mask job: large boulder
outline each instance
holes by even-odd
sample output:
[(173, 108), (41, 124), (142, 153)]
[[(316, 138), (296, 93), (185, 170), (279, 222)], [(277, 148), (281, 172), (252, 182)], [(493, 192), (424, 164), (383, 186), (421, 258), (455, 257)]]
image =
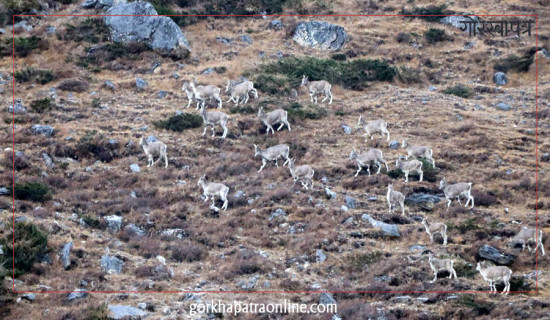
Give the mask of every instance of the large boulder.
[(508, 265), (512, 264), (515, 258), (514, 256), (510, 254), (502, 253), (497, 249), (489, 245), (485, 244), (481, 246), (478, 252), (479, 257), (495, 262), (496, 264), (503, 265)]
[(140, 309), (131, 306), (125, 305), (112, 305), (108, 304), (109, 313), (109, 317), (113, 319), (141, 319), (147, 316), (147, 312), (143, 311)]
[(295, 28), (292, 39), (300, 45), (309, 47), (318, 48), (324, 50), (331, 50), (335, 51), (341, 49), (349, 40), (348, 36), (343, 27), (325, 22), (321, 21), (311, 21), (307, 22), (302, 22)]
[(373, 218), (369, 215), (368, 214), (364, 214), (363, 213), (362, 218), (364, 221), (368, 221), (374, 228), (378, 228), (379, 229), (383, 232), (384, 236), (395, 237), (400, 237), (400, 232), (399, 234), (398, 226), (393, 224), (388, 224), (381, 221), (379, 221)]
[(65, 270), (69, 269), (69, 268), (71, 264), (70, 254), (73, 247), (73, 241), (66, 243), (62, 248), (59, 253), (59, 258), (62, 266)]
[[(136, 15), (134, 16), (111, 16), (105, 17), (105, 22), (111, 32), (111, 39), (115, 42), (144, 42), (151, 46), (152, 49), (160, 51), (162, 53), (178, 56), (186, 56), (191, 50), (189, 43), (178, 26), (170, 17), (158, 16), (156, 10), (149, 2), (139, 1), (128, 3), (118, 3), (105, 12), (109, 15)], [(151, 16), (142, 16), (144, 15), (153, 15)]]

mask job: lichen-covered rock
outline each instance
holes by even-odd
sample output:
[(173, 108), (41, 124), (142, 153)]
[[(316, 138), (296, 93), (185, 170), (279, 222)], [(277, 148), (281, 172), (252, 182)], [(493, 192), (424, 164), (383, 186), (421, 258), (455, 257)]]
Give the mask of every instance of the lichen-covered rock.
[(151, 46), (152, 49), (168, 54), (181, 57), (186, 56), (191, 50), (189, 43), (176, 23), (170, 17), (160, 16), (154, 16), (158, 14), (150, 2), (141, 1), (126, 3), (118, 3), (105, 12), (109, 15), (135, 15), (133, 16), (111, 16), (105, 17), (105, 22), (111, 32), (111, 39), (115, 42), (144, 42)]
[(148, 313), (138, 308), (126, 305), (107, 305), (110, 313), (109, 317), (116, 320), (119, 319), (140, 319), (146, 317)]
[(341, 49), (349, 40), (348, 36), (343, 27), (325, 22), (321, 21), (311, 21), (307, 22), (302, 22), (295, 28), (292, 39), (300, 45), (325, 50), (330, 50), (335, 51)]

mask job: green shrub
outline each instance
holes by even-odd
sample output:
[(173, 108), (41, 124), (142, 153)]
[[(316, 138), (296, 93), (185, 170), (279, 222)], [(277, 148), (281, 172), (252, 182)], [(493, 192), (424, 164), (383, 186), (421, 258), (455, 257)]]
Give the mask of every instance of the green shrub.
[(359, 59), (351, 61), (338, 61), (331, 59), (321, 59), (313, 57), (304, 57), (302, 58), (285, 58), (259, 67), (255, 81), (258, 85), (260, 90), (273, 94), (281, 92), (287, 92), (292, 88), (299, 86), (303, 75), (307, 75), (310, 81), (321, 80), (325, 80), (332, 84), (337, 84), (349, 89), (358, 90), (365, 88), (367, 81), (391, 81), (397, 73), (396, 68), (391, 66), (385, 61)]
[(355, 254), (348, 256), (347, 263), (353, 271), (358, 272), (364, 271), (366, 267), (379, 261), (383, 256), (382, 252), (378, 251), (375, 251), (362, 254)]
[[(27, 273), (30, 271), (34, 263), (38, 261), (42, 256), (48, 252), (47, 243), (47, 234), (39, 229), (37, 226), (31, 223), (23, 222), (17, 222), (13, 228), (14, 234), (9, 233), (6, 237), (0, 240), (0, 244), (2, 244), (4, 253), (0, 258), (0, 265), (15, 266), (15, 276), (17, 277)], [(12, 270), (8, 270), (8, 274), (11, 275)], [(5, 274), (0, 276), (1, 279)], [(10, 225), (8, 229), (12, 229)], [(13, 243), (15, 243), (15, 247), (13, 247)]]
[(332, 59), (338, 61), (345, 61), (347, 58), (346, 54), (340, 53), (336, 53), (331, 56)]
[(533, 62), (535, 56), (527, 54), (521, 57), (514, 55), (510, 55), (506, 57), (501, 59), (495, 64), (494, 69), (496, 71), (506, 72), (510, 71), (521, 72), (528, 72), (530, 66)]
[(109, 162), (113, 160), (118, 154), (113, 146), (108, 143), (108, 139), (102, 135), (97, 133), (97, 131), (93, 130), (91, 131), (87, 131), (85, 135), (80, 138), (77, 144), (76, 148), (76, 152), (79, 158), (89, 157), (90, 155), (101, 161), (105, 162)]
[(141, 59), (141, 53), (153, 50), (146, 44), (142, 42), (136, 42), (124, 43), (118, 42), (116, 43), (107, 43), (107, 44), (92, 48), (85, 48), (86, 55), (82, 56), (79, 56), (76, 65), (84, 68), (95, 69), (102, 67), (104, 63), (113, 61), (120, 58), (135, 60)]
[(256, 113), (256, 110), (252, 107), (248, 105), (244, 105), (246, 106), (237, 106), (233, 107), (230, 109), (230, 113), (235, 114), (235, 113), (246, 114), (252, 114)]
[(320, 119), (328, 116), (328, 111), (324, 108), (314, 105), (310, 105), (307, 107), (303, 107), (298, 103), (292, 103), (292, 104), (283, 108), (283, 109), (287, 111), (290, 121), (297, 119), (303, 120), (306, 119)]
[(396, 37), (396, 41), (399, 43), (409, 43), (412, 39), (412, 37), (410, 33), (399, 32)]
[(415, 7), (409, 10), (404, 8), (400, 11), (402, 15), (417, 15), (417, 17), (411, 17), (433, 22), (436, 22), (443, 18), (441, 15), (451, 14), (453, 12), (446, 10), (447, 6), (446, 3), (438, 6), (435, 5), (431, 5), (427, 7)]
[(22, 83), (32, 81), (43, 85), (48, 83), (54, 80), (55, 76), (51, 70), (37, 70), (31, 67), (26, 67), (28, 68), (15, 72), (15, 78), (17, 82)]
[(23, 37), (16, 37), (14, 42), (12, 37), (5, 40), (3, 45), (0, 48), (0, 56), (11, 56), (14, 49), (15, 51), (15, 55), (19, 57), (25, 57), (29, 55), (33, 50), (37, 49), (39, 44), (42, 39), (36, 36), (35, 36), (25, 38)]
[(99, 108), (101, 105), (101, 99), (99, 98), (94, 98), (93, 100), (92, 98), (91, 106), (94, 108)]
[(48, 98), (42, 98), (44, 99), (40, 99), (32, 101), (30, 105), (31, 109), (35, 112), (40, 113), (47, 111), (52, 107), (53, 103), (52, 99)]
[(156, 127), (179, 132), (183, 131), (187, 129), (196, 128), (202, 126), (203, 120), (201, 116), (196, 114), (184, 113), (184, 114), (173, 116), (165, 120), (153, 121), (153, 123)]
[(456, 272), (458, 277), (474, 278), (476, 276), (477, 272), (477, 271), (474, 266), (471, 263), (460, 261), (456, 262), (455, 262), (453, 266)]
[(3, 8), (0, 12), (0, 26), (7, 24), (11, 24), (13, 20), (16, 23), (23, 18), (18, 16), (14, 17), (12, 16), (16, 15), (27, 14), (33, 9), (41, 10), (40, 4), (38, 0), (2, 0), (1, 5), (2, 3)]
[(494, 308), (495, 304), (491, 302), (483, 301), (474, 297), (475, 296), (463, 294), (457, 299), (457, 303), (465, 306), (469, 308), (478, 315), (489, 315)]
[(435, 28), (431, 28), (424, 32), (425, 39), (426, 38), (428, 42), (428, 43), (432, 43), (441, 42), (445, 40), (446, 40), (445, 30)]
[(457, 96), (465, 98), (469, 98), (473, 96), (473, 94), (472, 90), (468, 87), (462, 84), (458, 84), (452, 87), (448, 87), (444, 90), (443, 91), (444, 94), (448, 94)]
[(58, 34), (58, 38), (66, 41), (83, 42), (96, 43), (105, 42), (109, 40), (110, 33), (108, 28), (103, 19), (97, 18), (87, 18), (78, 25), (76, 26), (69, 24), (66, 25), (66, 30), (64, 34)]
[(36, 202), (43, 202), (52, 198), (52, 193), (48, 185), (37, 181), (33, 181), (35, 182), (17, 183), (15, 185), (14, 194), (16, 199), (21, 200), (28, 200)]

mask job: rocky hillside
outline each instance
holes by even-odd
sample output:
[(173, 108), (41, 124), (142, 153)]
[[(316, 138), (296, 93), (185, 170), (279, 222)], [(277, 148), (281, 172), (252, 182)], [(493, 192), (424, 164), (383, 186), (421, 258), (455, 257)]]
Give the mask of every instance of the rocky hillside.
[[(546, 249), (550, 233), (549, 118), (549, 2), (490, 1), (438, 3), (423, 1), (207, 1), (161, 0), (149, 2), (114, 0), (9, 0), (0, 4), (0, 101), (2, 108), (0, 186), (0, 276), (0, 311), (4, 319), (119, 319), (132, 314), (149, 319), (187, 319), (190, 303), (217, 301), (338, 303), (338, 313), (307, 317), (313, 319), (421, 318), (426, 319), (482, 318), (549, 319), (548, 255), (534, 254), (507, 240), (525, 226), (541, 228)], [(538, 14), (538, 42), (533, 27), (531, 36), (469, 36), (455, 18), (432, 15)], [(199, 84), (221, 87), (222, 111), (229, 116), (225, 140), (219, 126), (203, 135), (203, 119), (181, 86), (195, 78)], [(258, 173), (263, 161), (253, 151), (285, 143), (296, 165), (310, 165), (315, 171), (312, 190), (295, 183), (287, 167), (270, 162)], [(491, 290), (475, 267), (480, 261), (509, 267), (513, 272), (509, 296), (473, 292)], [(422, 159), (423, 181), (413, 171), (408, 183), (395, 161), (408, 154), (401, 142), (431, 147), (436, 166)], [(205, 199), (197, 180), (202, 176), (229, 187), (227, 211), (216, 211)], [(471, 182), (474, 208), (453, 201), (449, 209), (439, 182), (444, 178), (448, 183)], [(352, 150), (360, 154), (372, 148), (380, 148), (389, 167), (363, 169), (356, 177), (357, 163), (349, 158)], [(303, 77), (331, 82), (333, 101), (312, 103), (306, 88), (300, 85)], [(257, 116), (261, 107), (267, 112), (281, 108), (287, 112), (290, 126), (266, 135), (266, 127)], [(260, 95), (236, 106), (225, 91), (227, 84), (251, 80)], [(142, 136), (149, 143), (159, 140), (167, 145), (168, 168), (162, 161), (149, 168), (139, 140)], [(443, 270), (435, 283), (427, 255), (453, 260), (458, 279), (449, 280)], [(365, 141), (364, 130), (356, 127), (360, 114), (366, 121), (385, 119), (390, 138), (377, 134)], [(405, 211), (388, 212), (387, 184), (405, 195)], [(421, 222), (425, 219), (447, 225), (447, 246), (438, 234), (432, 243)], [(291, 15), (351, 13), (388, 16), (352, 17), (312, 17)], [(305, 319), (305, 315), (275, 314), (264, 319)], [(154, 15), (146, 17), (79, 17), (69, 15)], [(257, 15), (253, 17), (208, 17), (204, 14)], [(50, 16), (13, 18), (14, 14), (37, 14)], [(399, 14), (424, 14), (422, 18), (391, 16)], [(15, 51), (15, 75), (12, 71), (12, 47)], [(215, 109), (218, 103), (207, 100), (208, 109)], [(240, 316), (235, 319), (255, 319), (261, 315)], [(160, 15), (186, 14), (195, 16), (156, 17)], [(202, 314), (197, 320), (222, 316)], [(472, 16), (476, 19), (496, 20), (501, 18)], [(505, 18), (527, 20), (535, 17)]]

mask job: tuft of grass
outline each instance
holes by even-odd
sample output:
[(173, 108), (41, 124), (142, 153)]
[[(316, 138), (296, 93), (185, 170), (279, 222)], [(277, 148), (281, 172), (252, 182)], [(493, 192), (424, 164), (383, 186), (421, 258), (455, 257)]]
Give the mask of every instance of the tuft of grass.
[(348, 256), (347, 263), (354, 272), (359, 272), (363, 271), (366, 267), (379, 261), (383, 256), (382, 252), (378, 251), (374, 251), (369, 253), (359, 254), (355, 254)]
[(457, 96), (465, 98), (469, 98), (473, 96), (473, 92), (470, 88), (466, 86), (461, 84), (458, 84), (452, 87), (448, 87), (444, 90), (443, 91), (444, 94), (448, 94)]
[(173, 116), (165, 120), (153, 121), (153, 125), (159, 128), (179, 132), (181, 132), (187, 129), (197, 128), (203, 125), (203, 120), (201, 116), (196, 114), (184, 113), (185, 114), (177, 115)]
[(300, 119), (300, 120), (309, 119), (320, 119), (328, 116), (328, 111), (324, 108), (315, 105), (311, 105), (304, 107), (298, 103), (295, 102), (283, 108), (285, 110), (286, 110), (291, 120)]
[(108, 28), (103, 19), (97, 18), (87, 18), (76, 26), (69, 24), (65, 25), (66, 29), (65, 33), (57, 35), (58, 39), (68, 41), (93, 43), (94, 44), (108, 41), (110, 33)]
[[(15, 269), (15, 278), (27, 273), (31, 270), (35, 262), (39, 261), (42, 256), (49, 251), (47, 247), (47, 234), (32, 223), (23, 222), (19, 222), (14, 225), (13, 232), (13, 236), (11, 232), (2, 239), (0, 239), (0, 243), (3, 247), (4, 254), (0, 258), (0, 265), (14, 265)], [(6, 274), (0, 275), (2, 280)], [(6, 271), (10, 275), (12, 270)], [(9, 225), (8, 230), (12, 229)], [(13, 245), (15, 242), (15, 248)]]
[(58, 89), (65, 91), (76, 92), (84, 92), (88, 89), (89, 85), (88, 82), (79, 80), (65, 80), (58, 85)]
[(50, 70), (38, 70), (31, 67), (26, 67), (28, 68), (15, 72), (15, 78), (17, 82), (22, 83), (32, 81), (43, 85), (53, 81), (55, 77), (54, 73)]
[(30, 105), (31, 109), (35, 112), (40, 113), (50, 110), (53, 105), (53, 103), (52, 99), (48, 98), (42, 98), (44, 99), (40, 99), (32, 101)]
[(399, 81), (405, 84), (421, 83), (423, 80), (423, 78), (420, 70), (404, 66), (400, 66), (397, 73), (397, 77)]
[(40, 43), (42, 39), (36, 36), (30, 37), (16, 37), (14, 41), (11, 37), (5, 40), (3, 45), (0, 46), (0, 56), (11, 56), (14, 49), (15, 51), (15, 55), (19, 57), (25, 57), (29, 55), (32, 51), (38, 48)]
[(21, 200), (29, 200), (35, 202), (43, 202), (51, 199), (52, 195), (51, 190), (48, 185), (37, 181), (31, 181), (33, 182), (19, 183), (15, 183), (14, 194), (16, 199)]

